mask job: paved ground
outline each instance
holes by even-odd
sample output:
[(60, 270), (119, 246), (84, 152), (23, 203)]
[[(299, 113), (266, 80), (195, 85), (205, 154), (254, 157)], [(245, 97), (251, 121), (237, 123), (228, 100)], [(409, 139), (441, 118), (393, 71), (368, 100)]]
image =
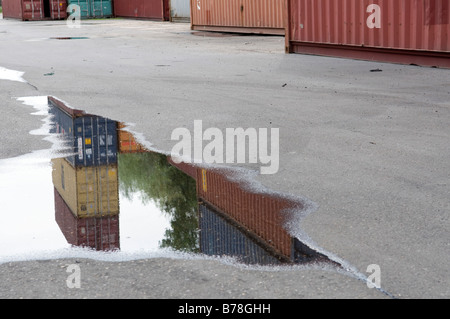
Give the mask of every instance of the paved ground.
[[(450, 146), (450, 72), (446, 70), (309, 56), (284, 54), (284, 37), (232, 36), (218, 37), (189, 31), (189, 25), (115, 19), (83, 22), (81, 29), (68, 29), (64, 22), (23, 22), (0, 19), (0, 66), (24, 72), (27, 83), (0, 81), (0, 96), (2, 148), (0, 158), (10, 157), (49, 146), (38, 137), (28, 135), (28, 131), (40, 126), (38, 117), (30, 115), (31, 110), (11, 97), (38, 95), (54, 95), (74, 106), (102, 116), (135, 124), (133, 128), (158, 150), (170, 151), (174, 144), (170, 139), (172, 130), (179, 127), (193, 128), (194, 120), (203, 120), (203, 127), (232, 128), (239, 127), (280, 128), (280, 169), (277, 174), (258, 177), (258, 181), (274, 190), (308, 198), (318, 204), (318, 209), (301, 220), (301, 236), (313, 246), (343, 262), (360, 274), (367, 275), (367, 266), (374, 264), (380, 265), (382, 291), (368, 288), (365, 282), (351, 275), (327, 269), (304, 267), (287, 271), (271, 271), (242, 269), (215, 261), (160, 258), (118, 263), (82, 259), (78, 260), (82, 273), (82, 288), (69, 290), (66, 285), (66, 266), (75, 260), (60, 260), (5, 263), (0, 265), (0, 298), (93, 298), (97, 297), (202, 298), (411, 298), (450, 298), (450, 277), (448, 273), (450, 254), (449, 215)], [(84, 37), (88, 39), (59, 40), (55, 37)], [(383, 72), (369, 72), (379, 68)]]

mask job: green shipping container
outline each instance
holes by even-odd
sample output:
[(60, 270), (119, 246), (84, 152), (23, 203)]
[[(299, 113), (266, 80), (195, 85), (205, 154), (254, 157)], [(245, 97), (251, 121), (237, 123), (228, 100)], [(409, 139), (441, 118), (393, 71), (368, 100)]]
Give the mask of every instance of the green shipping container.
[(80, 6), (80, 13), (82, 19), (89, 18), (104, 18), (113, 17), (113, 0), (68, 0), (68, 6), (72, 4)]

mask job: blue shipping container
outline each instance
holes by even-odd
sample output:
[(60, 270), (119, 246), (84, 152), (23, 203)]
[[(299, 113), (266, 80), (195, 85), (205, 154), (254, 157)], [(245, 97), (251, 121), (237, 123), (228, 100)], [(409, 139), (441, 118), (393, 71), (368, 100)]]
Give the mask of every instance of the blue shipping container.
[(66, 157), (67, 161), (75, 167), (82, 166), (94, 166), (114, 164), (117, 163), (118, 142), (117, 131), (117, 122), (106, 118), (90, 115), (76, 116), (72, 116), (50, 101), (49, 112), (53, 117), (54, 126), (52, 133), (63, 134), (68, 140), (69, 146), (73, 151), (73, 155)]

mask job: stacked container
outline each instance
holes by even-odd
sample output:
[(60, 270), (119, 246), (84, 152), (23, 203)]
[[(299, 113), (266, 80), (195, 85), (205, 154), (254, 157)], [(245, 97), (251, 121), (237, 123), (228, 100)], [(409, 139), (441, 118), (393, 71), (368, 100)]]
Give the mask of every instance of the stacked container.
[[(289, 215), (292, 210), (300, 210), (304, 207), (302, 202), (265, 193), (259, 193), (246, 188), (240, 182), (230, 180), (225, 173), (218, 170), (207, 170), (198, 168), (197, 173), (197, 194), (200, 204), (200, 211), (205, 221), (212, 220), (211, 210), (215, 212), (236, 226), (266, 252), (268, 252), (278, 260), (286, 262), (303, 262), (315, 259), (328, 260), (325, 256), (313, 250), (288, 233), (285, 227)], [(216, 251), (222, 247), (210, 242), (202, 241), (203, 245), (212, 251)], [(241, 252), (246, 251), (245, 243), (239, 248)], [(215, 221), (216, 224), (223, 225), (223, 223)], [(261, 256), (261, 250), (255, 254)], [(255, 249), (252, 245), (249, 249)]]
[(52, 97), (49, 97), (49, 103), (53, 106), (50, 110), (52, 113), (56, 127), (56, 133), (65, 135), (72, 147), (74, 155), (67, 157), (67, 159), (74, 167), (79, 166), (93, 166), (115, 164), (117, 163), (117, 151), (118, 147), (117, 134), (117, 122), (102, 117), (85, 114), (81, 111), (77, 110), (68, 110), (68, 107), (63, 108), (59, 105), (63, 103)]
[(65, 105), (62, 101), (49, 97), (50, 112), (53, 116), (55, 126), (53, 131), (62, 135), (63, 138), (68, 140), (72, 155), (62, 158), (57, 158), (52, 160), (53, 167), (52, 178), (55, 191), (55, 218), (62, 231), (69, 243), (98, 249), (107, 250), (119, 248), (119, 190), (117, 158), (117, 123), (101, 117), (89, 115), (81, 111), (72, 109)]
[(68, 243), (75, 246), (89, 247), (98, 250), (113, 250), (120, 249), (119, 234), (119, 217), (117, 216), (78, 218), (73, 215), (72, 211), (56, 189), (54, 189), (55, 207), (55, 219)]
[(282, 256), (278, 258), (266, 249), (265, 245), (260, 243), (257, 238), (252, 238), (246, 229), (241, 227), (230, 219), (216, 211), (206, 204), (201, 202), (199, 206), (200, 251), (205, 255), (220, 256), (232, 256), (236, 258), (240, 261), (249, 264), (279, 264)]

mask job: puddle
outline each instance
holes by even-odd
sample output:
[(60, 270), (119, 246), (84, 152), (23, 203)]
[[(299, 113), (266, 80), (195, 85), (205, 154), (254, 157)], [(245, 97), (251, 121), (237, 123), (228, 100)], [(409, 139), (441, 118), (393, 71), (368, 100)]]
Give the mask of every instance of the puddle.
[(52, 97), (21, 99), (39, 110), (36, 114), (48, 113), (44, 126), (34, 134), (46, 135), (53, 144), (51, 149), (0, 161), (0, 184), (2, 212), (2, 222), (0, 226), (0, 261), (37, 257), (58, 258), (82, 254), (87, 257), (101, 253), (113, 260), (143, 256), (187, 254), (193, 258), (209, 256), (230, 258), (244, 264), (259, 265), (276, 265), (321, 262), (330, 262), (326, 256), (308, 247), (285, 228), (289, 221), (295, 220), (295, 214), (304, 212), (307, 203), (287, 196), (254, 189), (229, 170), (207, 169), (183, 163), (175, 164), (169, 156), (145, 149), (125, 128), (125, 124), (68, 107), (64, 102)]
[(0, 67), (0, 80), (7, 80), (20, 82), (24, 83), (26, 82), (22, 77), (24, 74), (24, 72), (17, 71), (4, 68), (5, 67)]

